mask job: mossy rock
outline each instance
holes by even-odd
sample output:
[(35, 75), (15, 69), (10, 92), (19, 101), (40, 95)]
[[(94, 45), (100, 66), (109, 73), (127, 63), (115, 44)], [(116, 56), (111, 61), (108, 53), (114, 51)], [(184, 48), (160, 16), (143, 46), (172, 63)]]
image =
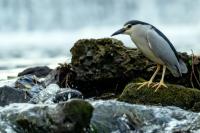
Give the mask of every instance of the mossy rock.
[[(138, 49), (134, 48), (125, 47), (122, 42), (116, 39), (110, 38), (102, 38), (98, 39), (82, 39), (78, 40), (70, 50), (72, 56), (71, 63), (66, 65), (62, 65), (55, 70), (52, 71), (47, 77), (44, 84), (47, 85), (52, 83), (56, 83), (62, 88), (68, 87), (76, 89), (82, 92), (85, 98), (92, 97), (98, 97), (105, 93), (113, 93), (117, 95), (121, 94), (125, 86), (130, 82), (140, 77), (144, 79), (149, 80), (155, 71), (156, 64), (144, 56)], [(186, 64), (188, 68), (188, 74), (183, 74), (180, 78), (174, 77), (167, 69), (165, 76), (165, 81), (172, 84), (179, 84), (189, 88), (193, 87), (199, 89), (200, 87), (198, 83), (199, 79), (200, 63), (200, 57), (195, 57), (195, 62), (193, 62), (191, 57), (186, 53), (179, 53), (179, 55), (183, 60)], [(159, 81), (163, 71), (159, 71), (154, 81)], [(190, 68), (194, 68), (193, 70)], [(198, 79), (194, 78), (197, 77)]]
[(147, 59), (144, 59), (144, 57), (141, 53), (141, 52), (136, 49), (133, 49), (125, 47), (122, 42), (116, 39), (110, 38), (104, 38), (100, 39), (82, 39), (77, 41), (70, 51), (71, 51), (72, 55), (72, 59), (71, 62), (73, 70), (77, 73), (76, 79), (79, 80), (83, 81), (87, 81), (102, 80), (112, 78), (116, 78), (124, 76), (131, 76), (131, 71), (136, 70), (140, 70), (145, 69), (148, 64), (145, 65)]
[(25, 109), (22, 111), (13, 114), (8, 117), (10, 118), (8, 118), (15, 127), (16, 125), (16, 129), (18, 132), (29, 133), (42, 133), (46, 132), (51, 133), (82, 133), (89, 128), (90, 120), (92, 116), (93, 111), (93, 107), (89, 102), (82, 100), (77, 99), (73, 99), (66, 102), (60, 103), (55, 106), (56, 105), (43, 105), (45, 106), (36, 105), (32, 107)]
[(116, 39), (110, 38), (104, 38), (100, 39), (84, 39), (78, 40), (75, 44), (71, 49), (72, 56), (71, 65), (72, 69), (76, 74), (76, 75), (73, 81), (73, 88), (74, 86), (83, 93), (85, 97), (90, 97), (99, 96), (104, 93), (115, 93), (120, 94), (127, 83), (131, 81), (134, 77), (138, 77), (144, 69), (152, 63), (147, 61), (149, 60), (145, 58), (142, 53), (136, 49), (130, 48), (125, 47), (122, 42)]
[(124, 101), (130, 103), (138, 104), (153, 105), (172, 106), (176, 106), (181, 108), (184, 109), (195, 111), (200, 111), (200, 91), (196, 89), (190, 88), (186, 88), (182, 86), (178, 85), (167, 84), (168, 88), (163, 88), (165, 87), (160, 88), (159, 90), (155, 92), (155, 89), (153, 88), (144, 87), (138, 90), (137, 89), (139, 85), (135, 83), (129, 83), (125, 88), (123, 92), (119, 98), (117, 99), (120, 101)]
[(83, 127), (88, 127), (90, 122), (90, 118), (91, 120), (93, 110), (94, 110), (90, 103), (89, 103), (85, 101), (76, 99), (77, 100), (72, 100), (66, 104), (65, 103), (65, 107), (62, 110), (65, 115), (66, 116), (64, 121), (66, 121), (67, 120), (72, 122), (72, 120), (74, 124), (75, 122), (74, 131), (81, 132), (82, 132)]

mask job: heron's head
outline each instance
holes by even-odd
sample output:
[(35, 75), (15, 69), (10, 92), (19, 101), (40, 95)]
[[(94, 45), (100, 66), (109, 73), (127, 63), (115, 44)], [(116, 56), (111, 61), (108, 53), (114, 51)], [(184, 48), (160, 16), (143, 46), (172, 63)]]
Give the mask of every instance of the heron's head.
[(120, 34), (123, 34), (130, 35), (134, 32), (135, 28), (141, 25), (148, 25), (150, 24), (140, 21), (136, 20), (133, 20), (126, 22), (123, 27), (124, 28), (122, 28), (115, 32), (110, 36), (112, 36)]

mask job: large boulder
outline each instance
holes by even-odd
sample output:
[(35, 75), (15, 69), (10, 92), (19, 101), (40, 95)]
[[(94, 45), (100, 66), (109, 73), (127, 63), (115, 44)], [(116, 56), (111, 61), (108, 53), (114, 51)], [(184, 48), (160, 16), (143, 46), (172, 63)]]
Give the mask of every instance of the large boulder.
[[(102, 39), (86, 39), (78, 40), (75, 44), (71, 49), (72, 57), (70, 64), (60, 64), (60, 66), (54, 70), (49, 74), (44, 82), (45, 86), (54, 83), (58, 84), (62, 88), (69, 87), (77, 89), (82, 92), (85, 97), (98, 96), (102, 95), (104, 93), (111, 93), (120, 94), (125, 86), (130, 82), (140, 77), (149, 80), (154, 73), (156, 64), (151, 61), (145, 57), (143, 55), (138, 49), (134, 48), (129, 48), (125, 47), (121, 41), (115, 39), (109, 38), (104, 38)], [(200, 58), (198, 57), (189, 56), (185, 53), (179, 53), (179, 56), (185, 61), (188, 68), (188, 73), (179, 78), (174, 77), (169, 71), (166, 71), (165, 77), (165, 81), (174, 84), (179, 84), (190, 88), (194, 87), (196, 88), (200, 88), (199, 78), (200, 64)], [(155, 81), (159, 81), (162, 73), (162, 71), (160, 71), (155, 78)]]
[[(74, 46), (71, 50), (72, 55), (72, 59), (71, 62), (73, 70), (77, 73), (76, 80), (87, 81), (93, 81), (100, 80), (117, 78), (121, 78), (124, 76), (131, 76), (134, 70), (138, 70), (137, 71), (145, 69), (148, 64), (147, 62), (146, 64), (147, 59), (143, 60), (142, 60), (144, 57), (138, 50), (125, 47), (121, 41), (114, 39), (106, 38), (104, 39), (85, 39), (77, 41)], [(135, 74), (133, 77), (136, 76)]]
[(138, 84), (134, 83), (129, 83), (125, 88), (124, 90), (118, 99), (120, 101), (137, 104), (155, 105), (170, 106), (176, 106), (181, 108), (184, 109), (196, 111), (200, 111), (200, 92), (198, 89), (188, 88), (178, 85), (167, 84), (168, 88), (163, 88), (165, 87), (160, 88), (159, 90), (155, 92), (155, 88), (152, 88), (144, 87), (138, 90), (136, 89), (140, 86)]
[(134, 49), (126, 48), (121, 41), (114, 39), (106, 38), (104, 39), (85, 39), (77, 41), (74, 46), (71, 50), (72, 56), (71, 65), (72, 69), (76, 74), (74, 81), (75, 86), (85, 94), (90, 96), (93, 95), (98, 95), (104, 92), (121, 92), (121, 90), (133, 77), (137, 77), (141, 75), (141, 72), (149, 65), (153, 64), (147, 60), (138, 50)]
[[(135, 79), (139, 77), (149, 80), (154, 73), (156, 64), (152, 62), (144, 56), (139, 50), (125, 47), (121, 41), (115, 39), (109, 38), (105, 38), (103, 39), (84, 39), (77, 41), (71, 50), (72, 55), (71, 66), (72, 70), (74, 71), (75, 75), (73, 79), (73, 86), (77, 88), (84, 93), (84, 95), (92, 96), (101, 94), (107, 92), (121, 93), (126, 84)], [(166, 72), (165, 79), (168, 82), (174, 84), (179, 84), (188, 87), (192, 87), (192, 85), (197, 88), (200, 88), (198, 84), (199, 79), (195, 79), (195, 76), (198, 77), (198, 71), (200, 68), (200, 63), (198, 63), (199, 58), (197, 58), (196, 64), (192, 61), (192, 57), (187, 55), (186, 53), (180, 53), (179, 55), (186, 63), (188, 67), (188, 73), (183, 75), (181, 78), (176, 78), (168, 71)], [(159, 81), (162, 73), (161, 70), (156, 77), (154, 81)], [(192, 64), (194, 67), (193, 71), (191, 68)]]

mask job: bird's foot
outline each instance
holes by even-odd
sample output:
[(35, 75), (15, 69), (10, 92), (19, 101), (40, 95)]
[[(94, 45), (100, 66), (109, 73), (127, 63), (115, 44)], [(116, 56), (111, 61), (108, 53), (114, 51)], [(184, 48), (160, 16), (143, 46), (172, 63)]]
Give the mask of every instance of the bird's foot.
[(165, 86), (165, 83), (163, 81), (159, 81), (161, 82), (155, 84), (154, 86), (153, 84), (153, 88), (155, 88), (156, 86), (155, 92), (159, 90), (158, 89), (162, 86), (166, 88), (168, 88), (166, 84)]
[(141, 83), (136, 83), (139, 85), (141, 85), (136, 89), (138, 90), (147, 85), (148, 87), (149, 88), (152, 83), (151, 79), (150, 81), (146, 81)]

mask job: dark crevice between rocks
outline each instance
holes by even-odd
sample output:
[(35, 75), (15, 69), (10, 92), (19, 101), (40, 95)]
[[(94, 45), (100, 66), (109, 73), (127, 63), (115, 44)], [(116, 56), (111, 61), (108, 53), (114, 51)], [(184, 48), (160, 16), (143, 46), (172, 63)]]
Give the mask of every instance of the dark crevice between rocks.
[(86, 98), (89, 97), (95, 97), (93, 96), (97, 97), (103, 94), (104, 93), (109, 93), (120, 94), (122, 91), (125, 85), (128, 83), (126, 79), (121, 79), (117, 78), (119, 79), (107, 79), (95, 81), (89, 82), (78, 81), (74, 82), (76, 86), (76, 90), (77, 89), (83, 93)]

